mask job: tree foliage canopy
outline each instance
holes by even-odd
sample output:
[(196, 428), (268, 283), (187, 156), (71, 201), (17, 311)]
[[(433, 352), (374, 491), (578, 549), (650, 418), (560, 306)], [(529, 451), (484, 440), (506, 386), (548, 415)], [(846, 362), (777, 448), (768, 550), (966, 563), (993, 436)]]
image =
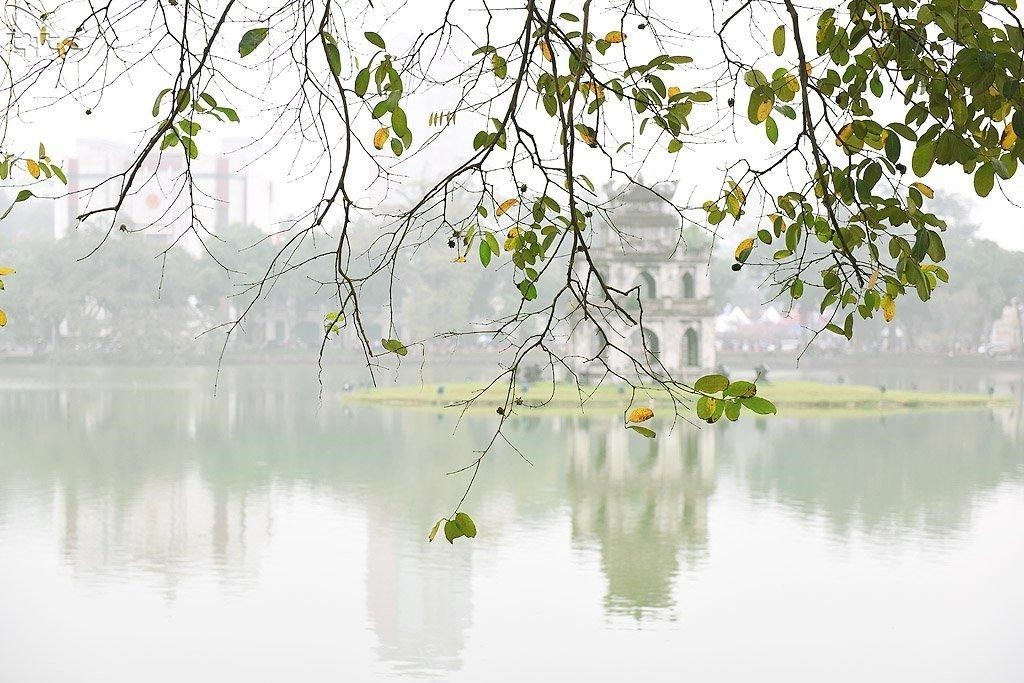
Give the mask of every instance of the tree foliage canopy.
[[(408, 355), (422, 340), (402, 339), (394, 314), (384, 339), (370, 339), (360, 293), (381, 279), (392, 289), (401, 259), (422, 249), (449, 250), (455, 268), (481, 268), (506, 281), (518, 304), (481, 328), (507, 344), (505, 369), (494, 381), (508, 384), (494, 439), (517, 409), (517, 369), (540, 357), (552, 376), (594, 364), (634, 386), (654, 384), (672, 396), (678, 416), (737, 419), (741, 406), (761, 414), (775, 411), (768, 402), (722, 377), (690, 385), (646, 354), (633, 357), (617, 330), (644, 326), (643, 314), (627, 304), (634, 291), (611, 282), (590, 253), (599, 226), (629, 249), (632, 237), (614, 222), (614, 202), (597, 185), (645, 186), (688, 226), (696, 225), (734, 247), (735, 269), (757, 267), (775, 299), (809, 300), (829, 319), (819, 332), (853, 337), (858, 320), (897, 317), (902, 296), (928, 300), (947, 279), (944, 219), (927, 208), (935, 193), (926, 181), (938, 166), (960, 167), (981, 198), (1015, 175), (1024, 150), (1017, 131), (1024, 131), (1024, 35), (1015, 0), (850, 0), (817, 8), (790, 0), (710, 1), (706, 27), (674, 3), (596, 0), (401, 2), (271, 1), (255, 6), (231, 0), (70, 0), (51, 9), (33, 0), (18, 0), (4, 12), (11, 36), (39, 38), (33, 48), (8, 51), (2, 83), (7, 108), (0, 151), (0, 179), (15, 190), (15, 203), (53, 197), (67, 180), (59, 155), (19, 122), (49, 108), (75, 106), (85, 116), (119, 118), (118, 94), (152, 114), (129, 163), (98, 184), (74, 188), (85, 208), (77, 220), (98, 229), (93, 252), (121, 227), (124, 201), (153, 178), (146, 161), (178, 155), (186, 167), (170, 191), (194, 208), (200, 201), (190, 166), (215, 138), (237, 126), (265, 124), (256, 138), (269, 147), (286, 144), (314, 152), (302, 175), (320, 191), (279, 233), (285, 237), (226, 334), (230, 336), (275, 281), (326, 261), (332, 276), (321, 283), (334, 299), (325, 316), (324, 345), (342, 333), (357, 339), (371, 373), (383, 357)], [(702, 160), (701, 148), (738, 141), (744, 145), (723, 167), (698, 174), (718, 178), (708, 196), (685, 201), (642, 179)], [(179, 239), (189, 234), (210, 253), (215, 238), (194, 209), (175, 221)], [(572, 335), (596, 335), (605, 347), (593, 358), (568, 358), (561, 343)], [(443, 527), (447, 537), (473, 536), (457, 507)], [(392, 212), (395, 192), (411, 176), (424, 187)], [(608, 354), (629, 356), (634, 374), (626, 377), (607, 364)], [(299, 260), (294, 255), (310, 241), (328, 245)], [(466, 468), (475, 476), (490, 445)], [(750, 133), (761, 129), (767, 142), (755, 146)], [(453, 337), (482, 331), (476, 328), (447, 332)], [(114, 186), (112, 202), (98, 190)]]

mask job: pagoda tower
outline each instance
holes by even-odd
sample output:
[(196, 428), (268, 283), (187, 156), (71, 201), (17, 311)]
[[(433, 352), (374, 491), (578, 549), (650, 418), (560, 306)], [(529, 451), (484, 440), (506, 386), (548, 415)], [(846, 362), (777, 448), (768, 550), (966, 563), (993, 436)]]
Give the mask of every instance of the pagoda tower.
[[(626, 290), (639, 286), (627, 306), (639, 315), (641, 308), (647, 351), (656, 358), (649, 359), (653, 367), (663, 366), (677, 377), (693, 376), (715, 368), (715, 313), (709, 273), (710, 240), (695, 228), (683, 230), (679, 215), (655, 193), (638, 183), (623, 189), (607, 188), (611, 197), (609, 219), (595, 222), (596, 233), (591, 251), (592, 258), (611, 286)], [(637, 359), (645, 353), (639, 325), (630, 326), (623, 321), (614, 321), (615, 344), (627, 349)], [(589, 334), (581, 334), (573, 341), (573, 354), (579, 358), (592, 358), (602, 346), (601, 340)], [(616, 371), (628, 371), (631, 364), (627, 358), (612, 351), (607, 361)], [(676, 183), (664, 183), (653, 188), (663, 197), (674, 197)], [(593, 362), (579, 368), (584, 375), (600, 373), (599, 363)], [(614, 316), (608, 316), (608, 323), (612, 325)]]

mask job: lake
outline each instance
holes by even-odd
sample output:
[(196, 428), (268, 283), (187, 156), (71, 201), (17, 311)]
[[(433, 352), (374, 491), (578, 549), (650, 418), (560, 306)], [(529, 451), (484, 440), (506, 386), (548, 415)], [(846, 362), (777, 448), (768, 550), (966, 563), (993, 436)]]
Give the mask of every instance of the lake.
[(507, 448), (489, 455), (465, 507), (478, 522), (478, 539), (426, 543), (427, 530), (458, 501), (466, 479), (444, 474), (469, 462), (493, 429), (493, 415), (444, 412), (344, 404), (341, 378), (330, 376), (320, 397), (312, 369), (225, 369), (215, 396), (210, 369), (5, 368), (0, 375), (0, 681), (333, 681), (392, 680), (517, 681), (577, 674), (591, 681), (1024, 681), (1024, 421), (1020, 408), (951, 412), (785, 416), (698, 428), (654, 418), (660, 436), (652, 441), (622, 429), (620, 416), (535, 415), (514, 418), (508, 434), (527, 460)]

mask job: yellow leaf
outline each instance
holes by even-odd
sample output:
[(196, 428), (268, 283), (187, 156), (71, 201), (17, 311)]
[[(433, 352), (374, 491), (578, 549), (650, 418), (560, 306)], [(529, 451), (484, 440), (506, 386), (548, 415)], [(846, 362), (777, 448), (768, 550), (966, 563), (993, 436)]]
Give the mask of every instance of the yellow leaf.
[(853, 133), (853, 123), (847, 123), (840, 129), (836, 145), (841, 146), (848, 142)]
[(467, 261), (466, 256), (459, 256), (453, 261), (456, 263), (464, 263)]
[(737, 260), (742, 260), (745, 256), (754, 247), (754, 238), (748, 238), (741, 241), (737, 246), (734, 255)]
[(896, 310), (895, 302), (887, 295), (883, 295), (881, 298), (881, 307), (885, 321), (890, 322), (894, 319)]
[(768, 99), (761, 101), (756, 112), (756, 123), (765, 122), (771, 113), (774, 103), (774, 99)]
[(786, 87), (791, 93), (795, 95), (799, 90), (800, 86), (798, 78), (792, 74), (787, 74), (784, 78)]
[(605, 41), (609, 43), (622, 43), (625, 38), (625, 34), (617, 31), (612, 31), (607, 33), (605, 37)]
[(676, 87), (677, 86), (673, 86), (668, 88), (667, 95), (670, 99), (676, 95), (680, 94), (681, 92), (680, 88)]
[(57, 56), (62, 58), (66, 57), (70, 50), (78, 48), (78, 44), (71, 38), (65, 38), (56, 46)]
[(510, 239), (514, 239), (520, 236), (521, 232), (518, 226), (514, 226), (508, 231), (507, 236)]
[(640, 407), (632, 409), (628, 415), (628, 420), (631, 422), (638, 423), (646, 421), (654, 417), (654, 413), (652, 409), (648, 407)]
[(551, 49), (547, 41), (543, 39), (540, 43), (540, 50), (544, 59), (550, 62), (553, 57)]
[(7, 317), (6, 313), (1, 309), (0, 310), (0, 327), (2, 327), (6, 326), (8, 318)]
[(589, 131), (580, 129), (579, 131), (581, 139), (588, 145), (592, 147), (596, 145), (596, 139)]
[(45, 26), (41, 26), (39, 33), (39, 44), (43, 46), (46, 42), (48, 36), (48, 32)]
[(932, 188), (925, 184), (920, 182), (915, 182), (911, 184), (911, 187), (916, 188), (923, 195), (930, 199), (934, 198), (934, 192)]
[(1017, 136), (1013, 128), (1012, 123), (1008, 123), (1004, 129), (1000, 142), (1001, 149), (1008, 151), (1013, 149), (1017, 142)]
[(730, 180), (729, 183), (731, 187), (732, 195), (733, 193), (741, 204), (745, 203), (745, 194), (741, 187), (733, 181)]
[(8, 267), (0, 267), (0, 276), (5, 276), (13, 274), (16, 272), (14, 268)]
[(27, 169), (29, 173), (34, 179), (38, 179), (40, 176), (40, 168), (37, 162), (33, 160), (29, 159), (26, 161)]
[(868, 280), (866, 287), (869, 290), (874, 288), (877, 283), (880, 272), (880, 267), (876, 266), (874, 270)]
[(812, 75), (812, 67), (810, 63), (805, 61), (804, 68), (805, 73), (808, 77)]
[(389, 129), (386, 127), (381, 127), (375, 134), (373, 138), (373, 145), (377, 150), (381, 150), (389, 137)]
[(515, 198), (511, 198), (502, 202), (498, 207), (495, 213), (495, 217), (499, 217), (505, 214), (508, 210), (517, 205), (519, 200)]

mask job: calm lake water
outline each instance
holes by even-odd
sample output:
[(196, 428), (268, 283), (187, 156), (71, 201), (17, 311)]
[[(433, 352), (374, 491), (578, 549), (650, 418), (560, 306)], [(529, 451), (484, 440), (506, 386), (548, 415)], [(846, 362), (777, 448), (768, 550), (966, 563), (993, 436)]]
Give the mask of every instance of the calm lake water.
[(623, 432), (618, 417), (517, 417), (510, 434), (533, 466), (511, 452), (494, 453), (466, 504), (481, 529), (476, 541), (425, 543), (428, 527), (456, 501), (465, 481), (446, 476), (486, 440), (493, 416), (469, 417), (456, 429), (455, 414), (344, 405), (331, 380), (320, 401), (309, 371), (226, 371), (216, 397), (209, 370), (5, 369), (0, 374), (0, 682), (352, 681), (402, 679), (516, 681), (582, 674), (589, 681), (1024, 681), (1024, 422), (1019, 409), (753, 420), (701, 429), (660, 423), (657, 441)]

